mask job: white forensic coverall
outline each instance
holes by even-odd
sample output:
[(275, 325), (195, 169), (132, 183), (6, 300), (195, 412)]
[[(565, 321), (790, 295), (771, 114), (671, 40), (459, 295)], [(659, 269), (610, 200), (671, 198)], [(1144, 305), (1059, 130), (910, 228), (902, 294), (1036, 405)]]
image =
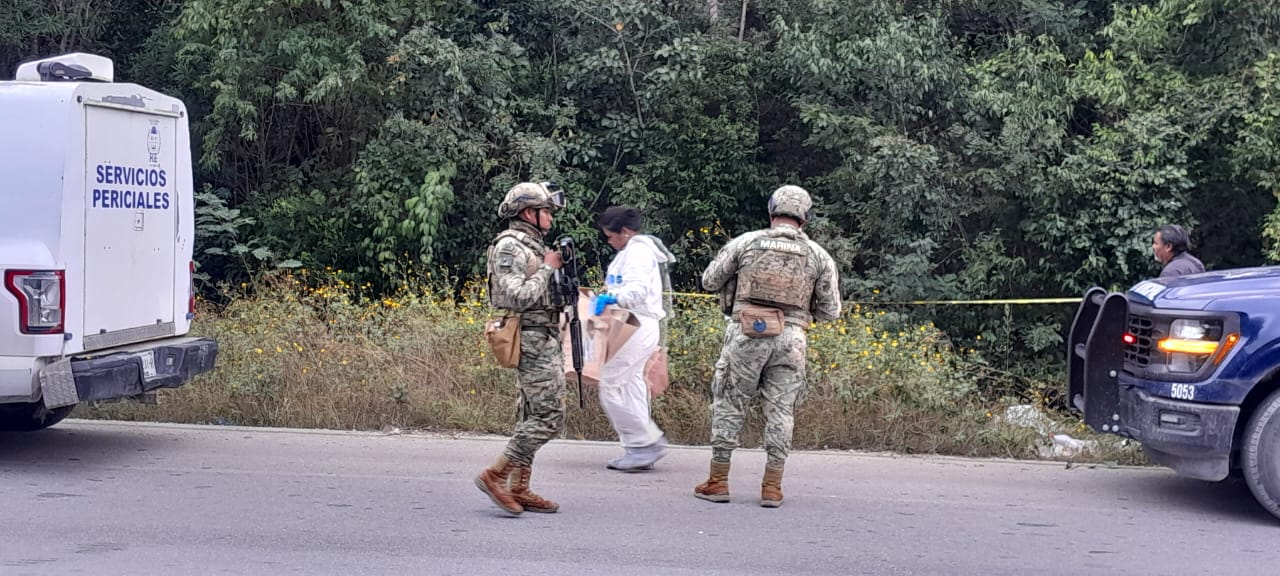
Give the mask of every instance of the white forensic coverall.
[(643, 375), (645, 363), (659, 345), (659, 322), (666, 314), (663, 305), (662, 280), (659, 263), (668, 261), (665, 249), (660, 249), (652, 236), (635, 234), (613, 259), (607, 269), (605, 291), (617, 299), (617, 306), (630, 311), (637, 316), (640, 326), (613, 357), (602, 367), (599, 388), (599, 401), (625, 448), (639, 448), (653, 445), (662, 438), (663, 434), (651, 417), (649, 391)]

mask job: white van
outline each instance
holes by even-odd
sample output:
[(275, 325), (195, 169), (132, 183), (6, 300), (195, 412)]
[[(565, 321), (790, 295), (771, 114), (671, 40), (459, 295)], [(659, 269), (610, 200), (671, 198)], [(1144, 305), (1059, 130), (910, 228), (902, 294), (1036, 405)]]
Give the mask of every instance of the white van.
[(13, 81), (0, 82), (0, 283), (0, 430), (37, 430), (61, 421), (80, 402), (144, 396), (157, 389), (180, 387), (195, 375), (212, 369), (218, 353), (215, 340), (186, 336), (195, 313), (193, 281), (194, 202), (187, 112), (181, 101), (134, 84), (113, 82), (113, 62), (94, 55), (71, 54), (20, 65)]

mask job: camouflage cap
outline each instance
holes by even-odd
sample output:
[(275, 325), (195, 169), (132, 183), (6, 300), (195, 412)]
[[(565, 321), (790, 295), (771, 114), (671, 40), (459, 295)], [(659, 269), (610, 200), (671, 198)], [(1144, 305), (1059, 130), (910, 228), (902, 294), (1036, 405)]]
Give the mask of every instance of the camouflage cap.
[(768, 212), (771, 217), (778, 216), (788, 216), (796, 218), (802, 222), (806, 222), (812, 217), (812, 201), (808, 192), (799, 186), (789, 185), (784, 185), (773, 192), (769, 200)]
[(544, 182), (538, 183), (524, 182), (515, 185), (508, 191), (498, 209), (499, 218), (513, 218), (525, 208), (550, 208), (554, 210), (558, 210), (564, 207), (564, 198), (562, 189), (553, 182)]

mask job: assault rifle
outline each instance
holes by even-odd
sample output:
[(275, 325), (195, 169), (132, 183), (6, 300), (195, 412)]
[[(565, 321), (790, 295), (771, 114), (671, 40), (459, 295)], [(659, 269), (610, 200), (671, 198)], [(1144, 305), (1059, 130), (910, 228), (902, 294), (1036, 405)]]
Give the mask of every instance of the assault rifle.
[(575, 243), (572, 237), (566, 236), (558, 239), (562, 260), (562, 267), (554, 272), (551, 290), (554, 305), (567, 308), (570, 337), (572, 364), (577, 378), (579, 407), (585, 409), (585, 403), (582, 379), (582, 372), (584, 364), (581, 322), (578, 314), (579, 288), (581, 284), (581, 272), (578, 264)]

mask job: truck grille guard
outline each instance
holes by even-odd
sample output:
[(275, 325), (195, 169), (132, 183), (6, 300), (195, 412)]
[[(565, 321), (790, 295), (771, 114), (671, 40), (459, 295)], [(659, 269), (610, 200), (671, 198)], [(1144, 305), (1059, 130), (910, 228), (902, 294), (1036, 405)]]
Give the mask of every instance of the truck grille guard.
[(1110, 293), (1096, 286), (1086, 293), (1073, 321), (1067, 343), (1068, 373), (1068, 397), (1070, 406), (1083, 413), (1085, 424), (1100, 432), (1121, 433), (1124, 424), (1121, 413), (1119, 377), (1127, 358), (1132, 355), (1134, 362), (1145, 355), (1149, 359), (1151, 342), (1149, 329), (1144, 350), (1142, 339), (1126, 347), (1124, 340), (1125, 332), (1131, 329), (1128, 299), (1123, 293)]

